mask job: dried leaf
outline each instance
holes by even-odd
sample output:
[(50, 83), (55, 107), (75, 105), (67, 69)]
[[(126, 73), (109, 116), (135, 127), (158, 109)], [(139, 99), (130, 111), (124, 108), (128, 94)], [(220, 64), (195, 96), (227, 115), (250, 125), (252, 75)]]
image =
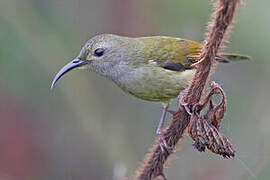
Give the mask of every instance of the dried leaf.
[[(210, 92), (207, 97), (202, 104), (195, 105), (193, 109), (193, 114), (192, 112), (190, 123), (188, 127), (188, 131), (191, 137), (195, 141), (194, 145), (200, 152), (205, 151), (205, 146), (214, 153), (219, 154), (226, 158), (235, 156), (235, 151), (232, 145), (226, 137), (220, 132), (219, 133), (219, 128), (221, 120), (224, 116), (226, 109), (226, 99), (225, 94), (221, 87), (216, 83), (212, 82)], [(213, 95), (220, 95), (221, 101), (218, 105), (213, 102)], [(201, 110), (206, 107), (209, 102), (209, 108), (205, 115), (202, 115)]]

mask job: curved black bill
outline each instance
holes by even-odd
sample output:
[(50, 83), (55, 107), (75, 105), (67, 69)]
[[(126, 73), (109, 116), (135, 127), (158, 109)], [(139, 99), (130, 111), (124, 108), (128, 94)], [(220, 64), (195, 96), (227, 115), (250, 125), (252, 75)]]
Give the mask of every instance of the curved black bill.
[(54, 86), (57, 81), (66, 73), (73, 69), (84, 65), (88, 63), (87, 62), (86, 60), (75, 59), (73, 60), (67, 64), (58, 72), (53, 80), (51, 86), (51, 88), (52, 90)]

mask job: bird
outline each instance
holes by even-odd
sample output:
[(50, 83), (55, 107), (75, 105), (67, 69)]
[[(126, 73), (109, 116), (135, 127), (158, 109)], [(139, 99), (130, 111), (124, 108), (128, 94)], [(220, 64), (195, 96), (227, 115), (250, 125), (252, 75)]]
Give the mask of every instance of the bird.
[[(66, 73), (75, 68), (87, 69), (107, 78), (112, 81), (117, 85), (125, 92), (143, 100), (155, 102), (161, 102), (163, 108), (161, 117), (157, 127), (156, 133), (160, 142), (161, 149), (168, 148), (168, 147), (163, 137), (164, 133), (163, 128), (166, 115), (171, 100), (177, 97), (181, 91), (188, 87), (195, 73), (196, 69), (195, 63), (199, 61), (199, 56), (203, 48), (203, 44), (195, 41), (176, 37), (162, 36), (136, 37), (127, 37), (111, 34), (100, 34), (91, 38), (85, 43), (77, 56), (70, 62), (65, 65), (56, 75), (51, 84), (51, 90), (55, 86), (56, 82)], [(226, 63), (232, 61), (250, 60), (249, 56), (231, 53), (221, 53), (216, 56), (216, 61)]]

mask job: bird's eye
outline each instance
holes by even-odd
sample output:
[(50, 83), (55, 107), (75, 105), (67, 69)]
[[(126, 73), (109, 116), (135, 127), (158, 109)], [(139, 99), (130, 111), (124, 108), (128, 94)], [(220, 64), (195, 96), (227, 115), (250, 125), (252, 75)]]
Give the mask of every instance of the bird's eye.
[(102, 56), (104, 53), (104, 49), (103, 48), (99, 48), (95, 50), (94, 55), (98, 57)]

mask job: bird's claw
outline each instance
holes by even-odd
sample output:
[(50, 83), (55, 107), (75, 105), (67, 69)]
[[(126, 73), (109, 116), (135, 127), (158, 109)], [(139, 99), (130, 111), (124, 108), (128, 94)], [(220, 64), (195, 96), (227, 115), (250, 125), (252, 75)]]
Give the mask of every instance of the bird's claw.
[(188, 103), (184, 102), (184, 95), (186, 94), (181, 92), (178, 98), (179, 98), (179, 104), (183, 106), (188, 114), (191, 115), (192, 115), (192, 111), (191, 110), (188, 106)]
[(164, 131), (162, 129), (158, 129), (160, 130), (157, 130), (157, 134), (160, 147), (162, 152), (165, 152), (166, 151), (170, 153), (174, 152), (174, 148), (169, 146), (164, 138)]

